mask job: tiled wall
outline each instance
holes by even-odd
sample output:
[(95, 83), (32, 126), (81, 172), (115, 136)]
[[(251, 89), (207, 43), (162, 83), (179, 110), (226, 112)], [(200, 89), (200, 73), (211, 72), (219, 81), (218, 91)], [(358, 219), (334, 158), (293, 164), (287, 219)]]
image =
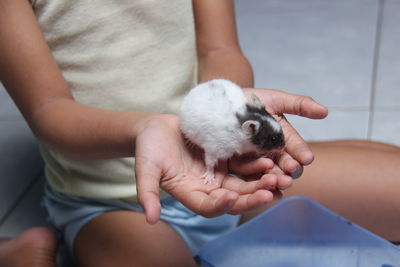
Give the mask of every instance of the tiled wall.
[[(11, 236), (15, 234), (20, 230), (36, 224), (33, 222), (44, 223), (45, 211), (39, 207), (39, 197), (32, 201), (31, 195), (26, 200), (26, 195), (30, 193), (37, 185), (41, 181), (42, 173), (42, 161), (38, 151), (36, 140), (19, 112), (2, 86), (0, 89), (0, 235)], [(21, 212), (16, 212), (23, 201), (31, 206)], [(40, 193), (42, 188), (34, 192)]]
[(314, 121), (291, 116), (287, 117), (307, 140), (325, 140), (349, 138), (376, 140), (400, 145), (400, 26), (400, 0), (336, 0), (332, 1), (322, 0), (236, 0), (237, 15), (239, 32), (242, 48), (254, 67), (256, 87), (280, 89), (288, 92), (310, 96), (329, 108), (330, 114), (324, 121)]

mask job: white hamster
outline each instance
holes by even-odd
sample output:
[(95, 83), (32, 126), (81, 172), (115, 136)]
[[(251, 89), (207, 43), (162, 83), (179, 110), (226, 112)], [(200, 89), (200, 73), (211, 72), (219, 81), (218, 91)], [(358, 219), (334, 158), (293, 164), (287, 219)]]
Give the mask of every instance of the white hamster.
[(278, 122), (266, 111), (264, 106), (256, 95), (252, 96), (253, 103), (248, 102), (241, 88), (237, 85), (230, 81), (222, 79), (216, 79), (198, 85), (191, 90), (184, 99), (182, 103), (180, 115), (180, 128), (185, 137), (190, 141), (204, 150), (205, 158), (206, 171), (203, 177), (206, 183), (215, 184), (214, 173), (214, 168), (217, 164), (219, 160), (227, 160), (235, 154), (240, 154), (251, 152), (264, 153), (273, 150), (280, 150), (284, 147), (285, 143), (282, 129)]

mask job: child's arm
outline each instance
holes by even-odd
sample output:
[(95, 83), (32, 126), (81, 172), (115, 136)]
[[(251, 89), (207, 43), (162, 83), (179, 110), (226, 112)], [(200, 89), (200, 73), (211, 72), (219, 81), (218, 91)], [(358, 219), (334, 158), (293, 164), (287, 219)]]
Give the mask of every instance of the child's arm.
[(199, 67), (199, 81), (201, 82), (216, 78), (224, 78), (233, 81), (243, 87), (253, 87), (253, 72), (250, 64), (241, 51), (238, 41), (234, 10), (234, 5), (232, 0), (213, 1), (214, 0), (198, 0), (194, 2), (194, 8), (196, 32), (196, 37)]
[(88, 107), (75, 102), (67, 85), (55, 61), (38, 25), (31, 6), (27, 0), (0, 0), (0, 78), (35, 134), (41, 142), (62, 153), (79, 158), (92, 159), (133, 156), (134, 152), (135, 137), (140, 129), (149, 118), (154, 118), (160, 115), (129, 111), (114, 111)]

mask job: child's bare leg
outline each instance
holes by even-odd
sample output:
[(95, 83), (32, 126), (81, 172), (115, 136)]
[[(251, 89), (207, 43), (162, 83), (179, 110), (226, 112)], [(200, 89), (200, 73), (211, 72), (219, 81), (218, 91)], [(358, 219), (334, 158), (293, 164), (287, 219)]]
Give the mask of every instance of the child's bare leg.
[[(400, 180), (400, 148), (395, 146), (373, 142), (359, 141), (337, 141), (333, 142), (310, 143), (311, 147), (315, 154), (315, 159), (314, 163), (305, 168), (303, 176), (294, 182), (293, 186), (284, 192), (284, 197), (295, 195), (302, 195), (313, 199), (354, 222), (388, 240), (395, 241), (400, 241), (400, 200), (399, 196)], [(255, 214), (249, 214), (244, 219), (248, 219)]]
[(400, 149), (398, 146), (395, 146), (390, 144), (378, 142), (374, 142), (365, 140), (336, 140), (334, 141), (324, 142), (320, 142), (310, 143), (311, 145), (315, 144), (326, 145), (333, 145), (346, 146), (361, 147), (370, 149), (385, 150), (395, 151), (399, 151)]
[(15, 238), (11, 239), (6, 239), (0, 240), (0, 266), (9, 267), (24, 267), (28, 266), (35, 267), (55, 267), (55, 255), (57, 244), (56, 238), (51, 230), (41, 227), (35, 227), (24, 232)]
[(87, 267), (116, 266), (195, 266), (195, 263), (186, 245), (179, 235), (170, 226), (163, 222), (159, 222), (153, 226), (147, 223), (143, 214), (130, 211), (113, 211), (104, 213), (91, 221), (81, 229), (76, 238), (74, 251), (76, 260), (79, 266)]

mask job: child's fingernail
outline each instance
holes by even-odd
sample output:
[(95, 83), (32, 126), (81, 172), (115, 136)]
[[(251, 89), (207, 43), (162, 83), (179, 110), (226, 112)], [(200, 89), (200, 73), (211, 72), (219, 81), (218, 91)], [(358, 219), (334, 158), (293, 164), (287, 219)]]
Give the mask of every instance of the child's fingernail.
[(301, 166), (299, 167), (294, 171), (290, 174), (293, 179), (297, 179), (298, 178), (302, 175), (303, 171), (303, 167)]

